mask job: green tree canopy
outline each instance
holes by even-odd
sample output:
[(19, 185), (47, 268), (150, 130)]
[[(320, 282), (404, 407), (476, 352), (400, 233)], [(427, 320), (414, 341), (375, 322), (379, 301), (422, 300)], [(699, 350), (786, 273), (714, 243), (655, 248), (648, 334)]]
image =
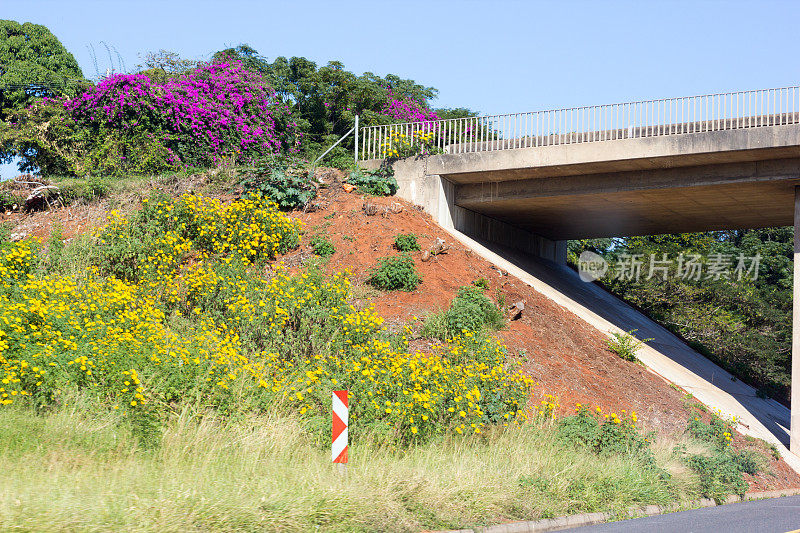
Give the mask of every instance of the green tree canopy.
[(170, 50), (161, 49), (157, 52), (149, 52), (145, 55), (143, 64), (136, 65), (140, 73), (148, 76), (157, 83), (163, 83), (170, 78), (175, 78), (188, 73), (200, 66), (201, 61), (197, 60), (181, 58), (178, 53)]
[[(240, 60), (245, 68), (262, 74), (283, 102), (291, 107), (297, 116), (300, 128), (304, 135), (304, 150), (309, 154), (313, 154), (333, 143), (353, 126), (355, 115), (360, 115), (360, 125), (365, 126), (390, 122), (389, 118), (381, 113), (388, 100), (390, 93), (399, 98), (412, 99), (427, 107), (437, 94), (437, 90), (391, 74), (381, 77), (370, 72), (358, 75), (346, 70), (341, 62), (333, 61), (322, 67), (303, 57), (277, 57), (272, 63), (250, 46), (244, 44), (217, 52), (213, 57), (213, 61), (231, 59)], [(338, 150), (343, 153), (352, 148), (352, 137)]]
[(75, 58), (45, 26), (26, 22), (22, 24), (9, 20), (0, 20), (0, 119), (5, 119), (9, 111), (26, 106), (36, 97), (55, 96), (63, 94), (73, 95), (79, 90), (83, 80), (83, 75)]
[[(587, 240), (570, 242), (570, 259), (574, 264), (582, 250), (593, 251), (603, 256), (612, 268), (622, 261), (630, 265), (635, 256), (641, 263), (641, 277), (602, 279), (606, 287), (685, 339), (696, 349), (740, 378), (760, 388), (763, 392), (788, 405), (791, 379), (791, 341), (793, 228), (789, 227), (772, 228)], [(715, 260), (728, 262), (729, 269), (734, 269), (740, 258), (752, 258), (759, 255), (758, 276), (745, 275), (740, 279), (730, 271), (718, 279), (708, 275), (708, 266)], [(679, 274), (675, 260), (681, 254), (699, 256), (704, 270), (702, 276), (693, 277)], [(655, 261), (662, 260), (665, 254), (670, 261), (670, 276), (656, 274), (648, 280), (651, 255)]]

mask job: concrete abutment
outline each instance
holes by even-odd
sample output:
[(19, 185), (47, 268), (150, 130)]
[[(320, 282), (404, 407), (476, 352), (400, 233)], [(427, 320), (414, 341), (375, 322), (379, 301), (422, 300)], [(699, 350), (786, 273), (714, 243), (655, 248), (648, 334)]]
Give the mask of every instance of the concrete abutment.
[[(423, 159), (406, 159), (394, 163), (395, 177), (398, 182), (397, 196), (423, 208), (440, 226), (450, 229), (454, 229), (480, 241), (493, 243), (560, 264), (566, 264), (567, 248), (567, 241), (554, 241), (518, 227), (460, 206), (455, 205), (455, 195), (457, 185), (438, 175), (427, 173), (427, 161)], [(374, 167), (373, 162), (368, 162), (365, 166)]]

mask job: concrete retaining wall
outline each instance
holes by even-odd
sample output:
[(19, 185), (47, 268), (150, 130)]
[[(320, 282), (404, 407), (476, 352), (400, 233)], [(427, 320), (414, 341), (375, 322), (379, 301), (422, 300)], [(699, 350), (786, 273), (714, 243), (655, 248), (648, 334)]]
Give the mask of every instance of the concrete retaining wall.
[[(394, 164), (395, 178), (398, 183), (397, 196), (422, 207), (441, 226), (448, 229), (455, 229), (474, 238), (508, 247), (561, 264), (566, 264), (566, 241), (553, 241), (501, 221), (455, 205), (454, 202), (456, 185), (436, 174), (427, 174), (427, 158), (399, 160)], [(362, 162), (364, 168), (377, 168), (379, 161)]]

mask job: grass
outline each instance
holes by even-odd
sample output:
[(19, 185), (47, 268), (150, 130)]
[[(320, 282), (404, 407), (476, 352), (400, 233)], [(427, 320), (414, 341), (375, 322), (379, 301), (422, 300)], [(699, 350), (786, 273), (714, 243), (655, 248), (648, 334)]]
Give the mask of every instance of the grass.
[(663, 481), (655, 470), (643, 468), (627, 456), (602, 457), (558, 443), (548, 424), (531, 424), (515, 431), (495, 432), (484, 438), (441, 440), (403, 450), (369, 444), (367, 438), (352, 446), (347, 474), (341, 475), (331, 466), (329, 452), (310, 443), (300, 420), (275, 414), (225, 422), (186, 411), (176, 414), (163, 433), (161, 445), (156, 451), (139, 451), (121, 419), (79, 402), (41, 417), (20, 407), (0, 410), (0, 463), (5, 479), (0, 494), (0, 530), (64, 531), (69, 530), (183, 531), (231, 530), (336, 531), (408, 531), (467, 527), (506, 520), (535, 519), (602, 510), (621, 511), (633, 505), (666, 504), (696, 498), (697, 478), (671, 456), (672, 441), (654, 445), (659, 466), (672, 472), (671, 481)]

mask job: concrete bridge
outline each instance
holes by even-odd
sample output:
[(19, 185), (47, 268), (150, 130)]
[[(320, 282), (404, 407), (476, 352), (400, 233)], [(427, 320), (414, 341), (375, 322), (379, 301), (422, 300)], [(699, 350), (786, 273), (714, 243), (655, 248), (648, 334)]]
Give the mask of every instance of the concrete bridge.
[[(559, 273), (534, 258), (542, 258), (558, 265), (566, 262), (566, 240), (572, 239), (795, 225), (795, 280), (800, 276), (800, 87), (784, 88), (557, 110), (361, 128), (357, 143), (357, 156), (367, 168), (376, 166), (391, 149), (432, 153), (398, 160), (394, 165), (400, 196), (423, 207), (441, 225), (526, 266), (528, 272), (551, 278), (550, 288), (561, 287), (571, 302), (602, 317), (614, 304), (597, 293), (588, 296), (573, 284), (565, 282), (566, 270)], [(778, 427), (790, 425), (777, 420), (776, 407), (757, 404), (752, 388), (728, 392), (736, 398), (753, 397), (746, 409), (764, 412), (759, 423), (795, 452), (800, 454), (800, 387), (793, 387), (790, 439)], [(800, 284), (794, 283), (793, 383), (800, 383)], [(419, 133), (434, 132), (433, 141), (420, 144)], [(619, 319), (605, 321), (611, 328), (631, 325)], [(718, 367), (703, 370), (696, 367), (701, 376), (722, 372)], [(673, 361), (684, 356), (672, 354)]]

